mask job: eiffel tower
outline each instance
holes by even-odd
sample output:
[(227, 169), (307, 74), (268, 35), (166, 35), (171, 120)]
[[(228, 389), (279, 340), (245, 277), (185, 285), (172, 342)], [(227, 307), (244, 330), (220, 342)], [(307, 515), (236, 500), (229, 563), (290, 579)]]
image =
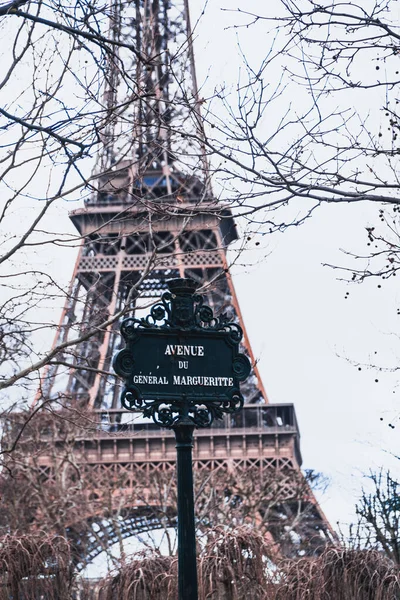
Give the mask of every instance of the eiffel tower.
[[(301, 472), (300, 436), (293, 404), (269, 404), (251, 349), (229, 270), (227, 247), (238, 238), (235, 223), (228, 205), (214, 197), (196, 78), (188, 0), (136, 0), (111, 5), (109, 36), (120, 42), (134, 37), (137, 51), (132, 60), (124, 51), (110, 58), (106, 70), (103, 101), (106, 118), (94, 179), (84, 206), (72, 212), (70, 218), (83, 239), (55, 341), (56, 345), (92, 330), (96, 331), (76, 348), (59, 353), (57, 361), (44, 372), (38, 398), (60, 400), (71, 409), (76, 407), (98, 425), (94, 432), (81, 432), (72, 445), (76, 461), (84, 463), (100, 481), (120, 481), (125, 506), (117, 523), (98, 514), (85, 515), (93, 528), (76, 563), (81, 567), (118, 540), (160, 527), (159, 502), (154, 483), (161, 475), (174, 478), (176, 452), (173, 434), (120, 409), (121, 386), (112, 373), (111, 360), (122, 344), (117, 322), (104, 326), (116, 313), (143, 315), (167, 288), (166, 280), (179, 277), (194, 279), (215, 313), (225, 312), (239, 322), (244, 332), (244, 349), (254, 366), (254, 374), (242, 387), (245, 403), (244, 410), (214, 423), (211, 428), (197, 431), (194, 450), (194, 467), (197, 478), (211, 477), (225, 503), (240, 504), (240, 481), (251, 473), (258, 498), (256, 522), (264, 523), (266, 533), (282, 553), (293, 554), (293, 534), (298, 548), (309, 554), (317, 552), (331, 539), (332, 531)], [(40, 467), (47, 482), (56, 476), (50, 453), (41, 457)], [(282, 544), (283, 535), (301, 506), (302, 525), (289, 532), (291, 544)], [(129, 91), (119, 75), (118, 64), (130, 64), (133, 83)], [(275, 480), (278, 491), (272, 503), (262, 496)], [(175, 516), (173, 502), (167, 508), (169, 522), (173, 527)], [(139, 503), (135, 490), (141, 485), (142, 495)]]

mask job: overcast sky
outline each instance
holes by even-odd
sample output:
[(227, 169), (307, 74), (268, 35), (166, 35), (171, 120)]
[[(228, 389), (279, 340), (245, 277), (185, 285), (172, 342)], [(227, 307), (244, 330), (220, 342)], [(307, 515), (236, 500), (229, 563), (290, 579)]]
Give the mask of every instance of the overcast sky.
[[(397, 372), (384, 372), (368, 368), (371, 363), (394, 368), (400, 361), (399, 318), (396, 310), (400, 302), (396, 278), (384, 283), (373, 279), (362, 285), (349, 284), (340, 280), (345, 275), (322, 264), (351, 266), (355, 264), (342, 250), (363, 254), (367, 251), (365, 227), (378, 221), (378, 206), (361, 204), (357, 206), (326, 206), (300, 228), (256, 239), (262, 243), (247, 253), (241, 262), (250, 264), (234, 267), (234, 280), (247, 330), (259, 365), (265, 388), (271, 402), (294, 402), (301, 432), (301, 445), (305, 468), (313, 468), (327, 476), (331, 483), (320, 502), (332, 524), (349, 522), (354, 517), (354, 500), (365, 482), (363, 475), (371, 469), (391, 468), (395, 476), (400, 476), (400, 461), (392, 457), (399, 453), (400, 415)], [(208, 86), (234, 78), (241, 60), (237, 44), (238, 38), (250, 61), (268, 50), (269, 41), (262, 28), (250, 31), (227, 29), (238, 18), (231, 12), (220, 11), (220, 7), (233, 9), (237, 6), (231, 1), (214, 0), (207, 7), (197, 32), (195, 47), (200, 83), (208, 76)], [(274, 10), (277, 4), (253, 0), (246, 4), (246, 9), (261, 14)], [(201, 2), (191, 0), (194, 23)], [(389, 423), (397, 425), (395, 429), (389, 428)]]

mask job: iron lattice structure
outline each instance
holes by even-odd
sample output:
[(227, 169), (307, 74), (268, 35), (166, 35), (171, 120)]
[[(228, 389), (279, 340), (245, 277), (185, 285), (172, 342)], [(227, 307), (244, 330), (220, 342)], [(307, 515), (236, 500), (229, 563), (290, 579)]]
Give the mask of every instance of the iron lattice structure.
[[(92, 526), (93, 534), (84, 539), (77, 562), (82, 565), (116, 540), (164, 525), (167, 512), (170, 525), (175, 523), (172, 503), (160, 518), (157, 479), (165, 475), (173, 477), (175, 466), (175, 442), (170, 432), (136, 420), (120, 407), (120, 385), (111, 371), (111, 358), (122, 345), (117, 323), (109, 327), (100, 325), (119, 311), (141, 317), (166, 289), (166, 279), (181, 277), (194, 279), (215, 313), (224, 312), (239, 320), (244, 332), (244, 350), (254, 363), (225, 256), (228, 245), (238, 237), (230, 209), (214, 198), (211, 187), (195, 73), (187, 0), (135, 0), (111, 5), (109, 35), (120, 41), (133, 36), (141, 58), (114, 55), (107, 68), (104, 95), (106, 122), (103, 134), (103, 149), (97, 160), (96, 181), (84, 206), (70, 215), (83, 240), (57, 335), (56, 344), (96, 328), (96, 333), (73, 350), (64, 351), (44, 374), (38, 398), (52, 399), (89, 412), (98, 424), (95, 434), (82, 432), (74, 440), (75, 460), (100, 481), (122, 481), (117, 499), (125, 498), (117, 532), (114, 520), (100, 516), (101, 488), (92, 500), (93, 514), (84, 516)], [(212, 428), (197, 431), (193, 456), (198, 480), (208, 477), (224, 502), (240, 504), (240, 483), (250, 471), (256, 482), (252, 493), (261, 495), (256, 504), (254, 521), (266, 522), (266, 530), (279, 546), (285, 526), (301, 510), (307, 522), (293, 532), (314, 552), (330, 539), (330, 528), (300, 472), (299, 432), (293, 405), (270, 405), (255, 365), (253, 376), (241, 387), (246, 404), (242, 412), (214, 423)], [(42, 454), (39, 467), (46, 482), (56, 477), (50, 452)], [(279, 492), (274, 501), (263, 496), (273, 480), (278, 481)], [(122, 81), (118, 74), (118, 60), (129, 66), (131, 77)], [(79, 549), (79, 529), (69, 528)], [(139, 487), (143, 491), (140, 501), (134, 492)], [(61, 444), (53, 435), (48, 444)]]

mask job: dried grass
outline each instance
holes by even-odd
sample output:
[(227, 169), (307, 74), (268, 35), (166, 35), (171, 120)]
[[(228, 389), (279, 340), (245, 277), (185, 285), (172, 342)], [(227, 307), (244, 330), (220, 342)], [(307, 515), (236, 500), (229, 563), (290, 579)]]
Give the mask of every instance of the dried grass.
[[(271, 547), (263, 536), (250, 527), (242, 526), (229, 531), (221, 527), (208, 530), (205, 539), (200, 541), (198, 565), (199, 579), (199, 600), (400, 600), (400, 572), (398, 567), (377, 550), (358, 550), (335, 547), (327, 548), (319, 557), (277, 561), (271, 551)], [(79, 594), (74, 584), (70, 547), (65, 538), (38, 533), (34, 535), (5, 536), (0, 543), (0, 600), (8, 600), (12, 597), (19, 600), (76, 600), (141, 600), (177, 600), (177, 559), (156, 554), (142, 553), (120, 568), (119, 572), (98, 583), (95, 590), (86, 584), (80, 587)]]
[(266, 561), (271, 553), (270, 548), (262, 535), (247, 527), (241, 526), (234, 530), (227, 530), (220, 526), (207, 532), (207, 542), (200, 555), (198, 563), (199, 583), (199, 600), (219, 599), (236, 600), (243, 598), (250, 600), (258, 600), (265, 597), (266, 577)]
[(355, 550), (334, 547), (326, 549), (317, 559), (303, 559), (287, 562), (279, 565), (280, 582), (271, 598), (275, 600), (392, 600), (400, 599), (400, 572), (397, 566), (376, 550)]
[(149, 600), (177, 598), (177, 562), (176, 558), (162, 556), (158, 554), (149, 556), (145, 554), (137, 556), (130, 562), (121, 568), (118, 574), (105, 581), (100, 587), (100, 591), (99, 596), (100, 600), (132, 600)]
[(24, 600), (36, 600), (41, 597), (47, 600), (70, 600), (73, 578), (72, 574), (70, 548), (67, 540), (60, 536), (51, 536), (39, 531), (34, 535), (6, 535), (1, 539), (0, 550), (0, 600), (8, 600), (12, 598)]
[[(271, 548), (261, 534), (244, 526), (228, 532), (221, 527), (208, 531), (207, 541), (200, 552), (198, 563), (199, 583), (199, 600), (400, 600), (400, 573), (398, 567), (376, 550), (351, 550), (340, 547), (327, 548), (319, 557), (293, 560), (272, 561)], [(176, 560), (159, 556), (147, 557), (137, 560), (122, 568), (117, 576), (106, 583), (100, 600), (177, 600), (177, 583)]]

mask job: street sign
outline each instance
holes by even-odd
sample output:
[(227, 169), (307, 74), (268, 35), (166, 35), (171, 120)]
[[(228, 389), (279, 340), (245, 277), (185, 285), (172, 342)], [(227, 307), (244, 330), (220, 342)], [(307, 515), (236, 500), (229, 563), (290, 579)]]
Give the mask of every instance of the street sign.
[(174, 332), (159, 330), (138, 330), (131, 338), (119, 360), (129, 366), (127, 383), (130, 389), (135, 391), (136, 398), (171, 401), (182, 397), (199, 400), (231, 399), (239, 390), (239, 382), (246, 374), (248, 361), (237, 352), (237, 343), (233, 342), (230, 336), (222, 332)]
[(193, 283), (188, 280), (174, 280), (170, 283), (172, 291), (163, 295), (161, 302), (152, 308), (149, 316), (144, 319), (127, 318), (121, 325), (121, 331), (127, 346), (117, 354), (114, 360), (114, 369), (125, 381), (125, 388), (121, 399), (123, 407), (129, 410), (141, 410), (145, 416), (153, 417), (155, 422), (163, 426), (171, 426), (181, 414), (190, 415), (197, 427), (210, 425), (214, 418), (221, 418), (224, 412), (233, 412), (243, 406), (243, 398), (240, 392), (240, 382), (248, 377), (251, 367), (248, 358), (239, 352), (239, 343), (242, 337), (241, 327), (224, 316), (214, 317), (212, 310), (203, 304), (203, 297), (194, 293)]

